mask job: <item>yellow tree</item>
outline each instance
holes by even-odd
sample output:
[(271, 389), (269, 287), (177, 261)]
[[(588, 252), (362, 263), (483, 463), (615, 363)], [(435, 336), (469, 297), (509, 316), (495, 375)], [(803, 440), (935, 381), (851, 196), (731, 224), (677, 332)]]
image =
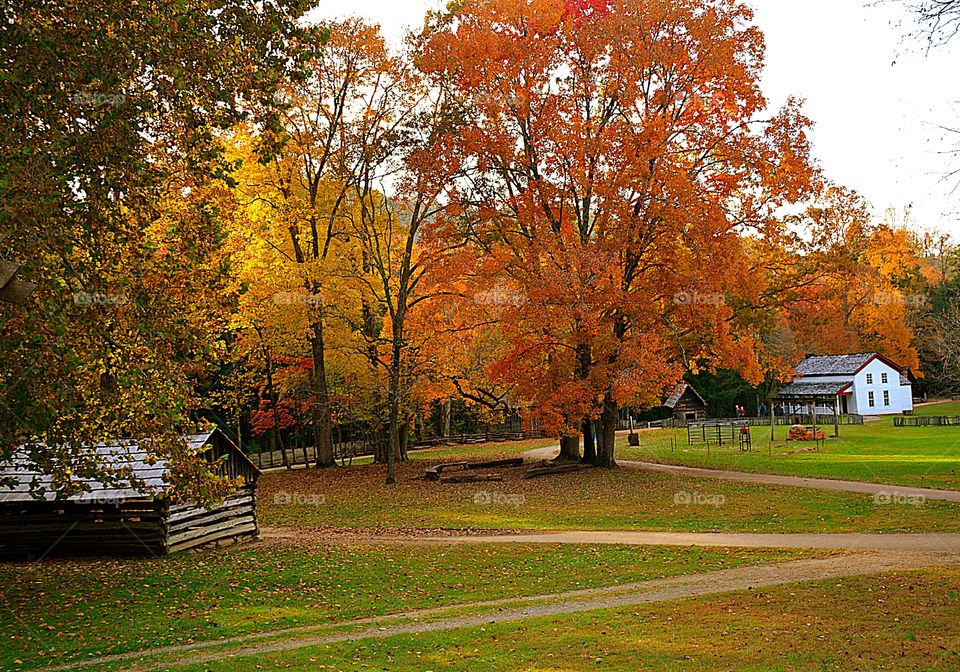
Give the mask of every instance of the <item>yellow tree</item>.
[(830, 185), (804, 214), (803, 223), (811, 235), (810, 256), (819, 269), (815, 281), (802, 290), (803, 301), (797, 302), (792, 309), (791, 320), (800, 344), (808, 351), (830, 354), (868, 350), (881, 352), (897, 362), (916, 370), (919, 364), (910, 317), (911, 310), (924, 302), (919, 292), (922, 281), (922, 266), (917, 242), (909, 232), (874, 222), (868, 203), (855, 191)]
[(334, 461), (333, 449), (331, 385), (348, 371), (355, 375), (358, 342), (350, 327), (356, 320), (361, 297), (345, 272), (353, 245), (343, 230), (348, 205), (345, 199), (346, 183), (330, 179), (314, 180), (304, 167), (315, 146), (303, 146), (297, 138), (288, 138), (280, 151), (263, 156), (260, 139), (240, 128), (228, 139), (228, 155), (240, 165), (232, 176), (236, 196), (243, 206), (245, 217), (235, 226), (233, 242), (236, 280), (240, 297), (234, 327), (240, 335), (238, 356), (252, 355), (262, 368), (268, 405), (276, 426), (280, 391), (274, 379), (278, 358), (307, 358), (310, 362), (308, 405), (318, 466), (331, 466)]
[(248, 203), (256, 203), (272, 244), (298, 269), (309, 328), (313, 433), (319, 467), (334, 464), (330, 394), (327, 368), (328, 326), (338, 309), (331, 269), (343, 255), (337, 249), (344, 239), (343, 212), (351, 188), (350, 165), (355, 159), (347, 131), (349, 121), (368, 106), (367, 101), (388, 63), (385, 47), (376, 29), (357, 20), (323, 23), (314, 29), (315, 43), (303, 77), (291, 78), (278, 97), (284, 110), (279, 128), (253, 128), (256, 142), (249, 148), (258, 166), (245, 168), (250, 174), (239, 178), (239, 188)]

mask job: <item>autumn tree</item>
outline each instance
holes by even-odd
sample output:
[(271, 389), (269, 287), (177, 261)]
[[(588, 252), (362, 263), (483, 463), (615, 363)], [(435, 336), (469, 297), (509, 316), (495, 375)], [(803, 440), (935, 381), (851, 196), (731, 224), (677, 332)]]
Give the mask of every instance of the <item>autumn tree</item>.
[(86, 0), (69, 4), (11, 1), (0, 8), (0, 234), (3, 256), (26, 264), (20, 275), (40, 286), (27, 307), (0, 306), (0, 431), (4, 451), (26, 439), (34, 445), (33, 456), (67, 493), (74, 487), (69, 474), (99, 478), (98, 464), (86, 461), (78, 446), (127, 435), (145, 439), (156, 453), (172, 460), (182, 495), (209, 498), (223, 489), (200, 456), (189, 454), (179, 436), (195, 427), (198, 380), (218, 357), (224, 274), (219, 255), (227, 201), (210, 181), (223, 171), (215, 137), (218, 131), (235, 125), (255, 101), (271, 101), (305, 4), (282, 0), (252, 4), (230, 0), (201, 0), (169, 5)]
[(685, 371), (722, 364), (757, 378), (756, 340), (740, 307), (766, 299), (766, 286), (744, 252), (744, 236), (766, 237), (779, 231), (778, 207), (802, 196), (809, 177), (804, 119), (793, 104), (763, 120), (764, 101), (758, 82), (763, 50), (761, 33), (751, 25), (751, 10), (736, 2), (612, 2), (488, 0), (468, 3), (432, 18), (420, 66), (459, 103), (460, 122), (455, 132), (469, 175), (463, 182), (467, 214), (461, 224), (473, 237), (480, 271), (494, 282), (505, 278), (523, 296), (518, 306), (503, 306), (499, 321), (512, 347), (491, 369), (517, 385), (547, 423), (564, 436), (596, 426), (598, 442), (590, 462), (614, 465), (613, 447), (620, 403), (650, 403)]
[[(380, 328), (363, 328), (370, 347), (370, 362), (386, 374), (388, 443), (386, 459), (388, 484), (395, 481), (395, 460), (405, 457), (406, 436), (412, 413), (413, 390), (418, 380), (434, 369), (427, 344), (435, 331), (427, 322), (417, 322), (414, 313), (440, 294), (450, 294), (440, 268), (463, 237), (446, 238), (437, 222), (446, 216), (453, 202), (448, 192), (460, 167), (455, 148), (449, 145), (448, 98), (436, 89), (430, 91), (408, 60), (394, 56), (387, 59), (376, 80), (370, 83), (366, 106), (344, 122), (353, 150), (344, 172), (354, 188), (350, 196), (350, 235), (359, 245), (359, 258), (355, 260), (355, 277), (361, 280), (376, 308), (383, 312), (384, 322)], [(364, 304), (365, 322), (367, 313), (375, 307)], [(410, 329), (411, 323), (420, 326), (417, 331)]]
[(791, 318), (802, 348), (808, 352), (823, 354), (864, 351), (877, 351), (916, 371), (919, 364), (914, 338), (912, 313), (924, 306), (922, 261), (916, 237), (907, 230), (875, 221), (866, 200), (851, 190), (834, 186), (828, 188), (806, 211), (801, 224), (811, 237), (809, 254), (820, 269), (816, 281), (804, 288), (804, 300), (793, 303)]
[(337, 266), (346, 256), (348, 210), (353, 207), (357, 135), (354, 125), (370, 107), (370, 97), (377, 94), (377, 84), (390, 66), (385, 47), (376, 27), (354, 20), (322, 23), (312, 28), (305, 76), (291, 77), (278, 95), (284, 107), (278, 127), (254, 126), (249, 129), (250, 150), (259, 166), (243, 169), (249, 174), (239, 177), (239, 189), (247, 201), (261, 208), (262, 234), (295, 267), (301, 283), (299, 293), (307, 299), (298, 303), (307, 311), (311, 359), (312, 423), (318, 467), (334, 464), (329, 373), (327, 363), (331, 323), (338, 321), (340, 306), (349, 302), (336, 300), (342, 286), (336, 278), (343, 276)]

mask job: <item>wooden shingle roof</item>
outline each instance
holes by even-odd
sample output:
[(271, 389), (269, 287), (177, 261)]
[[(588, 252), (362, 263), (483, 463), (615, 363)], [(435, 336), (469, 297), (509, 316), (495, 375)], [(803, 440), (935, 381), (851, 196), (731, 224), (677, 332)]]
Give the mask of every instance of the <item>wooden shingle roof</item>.
[(850, 386), (850, 382), (828, 382), (806, 381), (797, 380), (786, 385), (777, 395), (779, 398), (808, 399), (819, 397), (829, 397), (839, 395)]

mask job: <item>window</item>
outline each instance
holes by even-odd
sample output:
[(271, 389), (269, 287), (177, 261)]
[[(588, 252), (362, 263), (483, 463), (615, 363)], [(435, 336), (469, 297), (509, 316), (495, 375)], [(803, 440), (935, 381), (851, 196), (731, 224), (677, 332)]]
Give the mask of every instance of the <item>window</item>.
[(873, 384), (873, 374), (866, 374), (866, 383), (869, 384)]
[(885, 373), (881, 373), (881, 383), (885, 384), (888, 383), (888, 374), (884, 372)]
[(884, 406), (889, 406), (890, 404), (890, 393), (888, 390), (884, 390), (883, 392)]
[(869, 393), (868, 391), (868, 406), (872, 408), (873, 407), (875, 407), (875, 397), (874, 392), (870, 391)]

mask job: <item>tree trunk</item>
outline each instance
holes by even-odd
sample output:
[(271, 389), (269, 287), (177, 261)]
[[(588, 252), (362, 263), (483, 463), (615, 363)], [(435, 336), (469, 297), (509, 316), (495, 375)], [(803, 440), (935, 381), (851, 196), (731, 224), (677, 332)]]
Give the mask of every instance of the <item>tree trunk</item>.
[(272, 359), (269, 348), (263, 341), (263, 337), (259, 328), (257, 328), (257, 333), (261, 341), (261, 347), (264, 357), (267, 381), (267, 392), (270, 403), (272, 407), (272, 414), (274, 422), (274, 429), (271, 441), (279, 443), (283, 466), (287, 468), (288, 470), (292, 468), (288, 458), (285, 444), (281, 433), (280, 420), (278, 409), (279, 397), (274, 385), (273, 374), (273, 366)]
[(311, 380), (311, 388), (314, 398), (312, 409), (313, 430), (316, 455), (316, 467), (323, 467), (334, 466), (334, 461), (331, 420), (328, 390), (325, 369), (325, 357), (324, 326), (322, 317), (316, 315), (312, 321), (312, 335), (310, 340), (313, 365)]
[(389, 372), (388, 401), (389, 405), (388, 415), (389, 419), (389, 442), (387, 458), (387, 473), (386, 484), (395, 484), (395, 463), (400, 452), (400, 430), (399, 426), (400, 402), (401, 367), (403, 348), (403, 328), (404, 314), (402, 310), (402, 303), (397, 301), (401, 307), (394, 317), (392, 343), (391, 366)]
[(618, 423), (618, 405), (613, 398), (612, 394), (609, 389), (604, 396), (602, 413), (600, 419), (600, 429), (598, 436), (597, 454), (595, 463), (597, 466), (610, 467), (616, 467), (614, 455), (615, 436)]
[(446, 438), (450, 436), (452, 411), (451, 406), (451, 401), (448, 397), (443, 403), (442, 424), (442, 437)]
[(373, 444), (374, 464), (386, 464), (387, 460), (388, 446), (388, 437), (386, 434), (383, 422), (379, 422), (372, 428), (371, 435), (371, 440)]
[(408, 458), (408, 449), (410, 432), (409, 432), (411, 420), (408, 417), (407, 421), (403, 422), (400, 427), (400, 439), (398, 457), (399, 461), (406, 461)]
[(594, 432), (594, 422), (589, 416), (585, 416), (582, 423), (583, 433), (584, 452), (582, 462), (590, 464), (595, 464), (597, 459), (596, 448), (596, 438)]
[(560, 460), (565, 460), (578, 461), (581, 459), (580, 450), (579, 432), (569, 435), (562, 436), (560, 442), (560, 452), (558, 458)]

